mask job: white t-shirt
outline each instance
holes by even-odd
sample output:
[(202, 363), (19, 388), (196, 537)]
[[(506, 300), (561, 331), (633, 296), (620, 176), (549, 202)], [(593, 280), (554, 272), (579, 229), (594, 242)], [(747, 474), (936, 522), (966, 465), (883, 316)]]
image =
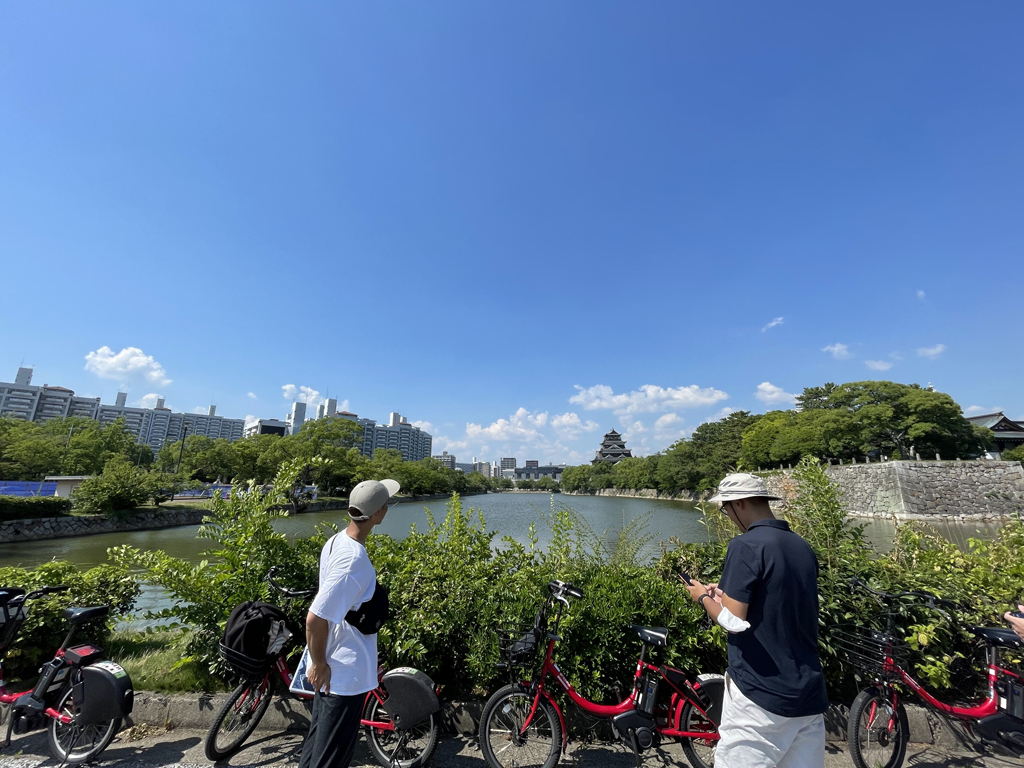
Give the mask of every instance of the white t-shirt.
[(346, 614), (372, 597), (377, 577), (364, 546), (342, 531), (328, 540), (321, 553), (318, 592), (309, 610), (317, 616), (329, 622), (326, 654), (331, 673), (329, 690), (332, 695), (353, 695), (365, 693), (377, 687), (377, 634), (364, 635), (345, 621)]

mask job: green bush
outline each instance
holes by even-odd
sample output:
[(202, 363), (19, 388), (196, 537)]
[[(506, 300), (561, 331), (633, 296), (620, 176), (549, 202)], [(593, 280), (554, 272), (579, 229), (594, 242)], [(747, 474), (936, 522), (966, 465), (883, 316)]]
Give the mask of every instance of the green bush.
[[(669, 543), (652, 563), (643, 521), (635, 521), (616, 537), (595, 533), (571, 508), (552, 504), (549, 520), (551, 543), (541, 549), (535, 529), (525, 544), (506, 538), (498, 542), (480, 513), (465, 509), (456, 494), (448, 504), (446, 515), (400, 541), (384, 535), (371, 535), (366, 545), (381, 581), (390, 588), (395, 618), (379, 632), (381, 662), (415, 666), (429, 673), (452, 696), (491, 690), (506, 678), (496, 670), (495, 628), (520, 628), (530, 624), (552, 578), (570, 581), (585, 593), (563, 619), (558, 655), (561, 667), (585, 696), (607, 699), (616, 683), (629, 685), (640, 644), (628, 629), (630, 624), (667, 626), (669, 646), (657, 652), (657, 659), (687, 669), (720, 673), (726, 665), (725, 636), (689, 598), (676, 577), (682, 569), (706, 582), (720, 578), (728, 538), (735, 533), (718, 511), (707, 508), (708, 543)], [(832, 698), (849, 700), (859, 685), (833, 649), (828, 630), (837, 625), (881, 622), (879, 608), (862, 592), (851, 590), (849, 581), (856, 576), (889, 591), (924, 589), (964, 604), (963, 622), (997, 625), (1024, 582), (1024, 523), (1011, 520), (995, 542), (972, 541), (966, 552), (919, 526), (899, 526), (895, 548), (884, 556), (872, 551), (860, 525), (847, 519), (840, 495), (819, 463), (805, 458), (795, 470), (782, 514), (816, 551), (820, 562), (821, 651)], [(309, 601), (283, 601), (262, 580), (270, 566), (282, 566), (281, 581), (296, 588), (316, 585), (320, 548), (335, 529), (325, 526), (309, 539), (289, 542), (271, 526), (281, 494), (238, 493), (214, 501), (200, 534), (212, 543), (198, 566), (157, 553), (123, 547), (112, 552), (117, 565), (145, 570), (145, 578), (170, 590), (176, 604), (163, 615), (190, 627), (184, 658), (218, 671), (216, 644), (230, 611), (241, 601), (260, 599), (282, 604), (297, 623), (303, 619)], [(966, 631), (910, 603), (899, 608), (898, 630), (911, 644), (916, 672), (937, 691), (964, 690), (978, 682), (965, 662), (973, 650)], [(283, 469), (281, 488), (291, 482)]]
[(63, 516), (68, 514), (71, 510), (72, 505), (70, 499), (50, 496), (18, 497), (14, 496), (0, 496), (0, 521)]
[(70, 563), (56, 561), (43, 564), (32, 570), (10, 567), (0, 568), (0, 585), (23, 588), (26, 592), (45, 586), (69, 586), (69, 591), (30, 601), (26, 605), (27, 618), (14, 644), (3, 657), (5, 674), (14, 679), (25, 679), (35, 673), (42, 662), (51, 658), (70, 627), (61, 614), (64, 608), (110, 605), (110, 619), (88, 622), (76, 635), (76, 641), (92, 641), (101, 645), (108, 639), (114, 619), (130, 612), (139, 593), (139, 583), (127, 570), (106, 564), (83, 572)]
[(150, 495), (147, 473), (133, 465), (128, 459), (122, 456), (116, 456), (107, 461), (101, 474), (86, 480), (72, 492), (73, 507), (78, 511), (94, 513), (115, 514), (129, 512), (147, 501)]

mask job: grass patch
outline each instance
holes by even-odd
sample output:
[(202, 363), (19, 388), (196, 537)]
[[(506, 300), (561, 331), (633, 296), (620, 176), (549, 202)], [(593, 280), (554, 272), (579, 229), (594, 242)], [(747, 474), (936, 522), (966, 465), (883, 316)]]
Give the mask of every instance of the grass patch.
[(181, 663), (184, 640), (183, 632), (179, 630), (159, 630), (150, 632), (118, 631), (113, 634), (105, 649), (109, 658), (120, 664), (128, 671), (135, 689), (165, 693), (212, 692), (227, 690), (226, 683), (211, 674), (204, 666), (195, 662)]

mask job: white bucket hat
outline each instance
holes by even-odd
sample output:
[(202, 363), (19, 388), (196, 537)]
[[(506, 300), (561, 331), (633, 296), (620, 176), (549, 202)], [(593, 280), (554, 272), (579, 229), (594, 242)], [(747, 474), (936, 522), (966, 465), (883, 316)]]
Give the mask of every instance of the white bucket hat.
[(365, 521), (378, 512), (400, 489), (400, 484), (391, 478), (380, 481), (364, 481), (356, 485), (349, 494), (349, 515), (352, 520)]
[(748, 473), (734, 473), (726, 476), (720, 483), (716, 494), (708, 500), (714, 503), (721, 503), (748, 498), (758, 497), (773, 500), (781, 500), (780, 497), (769, 494), (762, 478)]

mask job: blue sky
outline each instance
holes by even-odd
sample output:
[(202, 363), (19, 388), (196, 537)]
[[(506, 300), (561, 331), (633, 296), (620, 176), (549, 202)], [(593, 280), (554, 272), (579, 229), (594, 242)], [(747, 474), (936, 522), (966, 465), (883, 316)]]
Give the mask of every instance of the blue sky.
[(34, 364), (37, 380), (112, 400), (119, 386), (137, 403), (162, 395), (178, 411), (216, 405), (224, 416), (284, 417), (293, 396), (336, 397), (358, 414), (383, 419), (392, 409), (429, 426), (436, 444), (460, 457), (585, 461), (613, 426), (642, 454), (658, 450), (725, 410), (785, 407), (804, 386), (876, 378), (933, 384), (976, 412), (997, 408), (1024, 418), (1020, 296), (1024, 290), (1024, 3), (789, 3), (588, 3), (7, 3), (0, 14), (0, 379), (11, 380), (19, 363)]

